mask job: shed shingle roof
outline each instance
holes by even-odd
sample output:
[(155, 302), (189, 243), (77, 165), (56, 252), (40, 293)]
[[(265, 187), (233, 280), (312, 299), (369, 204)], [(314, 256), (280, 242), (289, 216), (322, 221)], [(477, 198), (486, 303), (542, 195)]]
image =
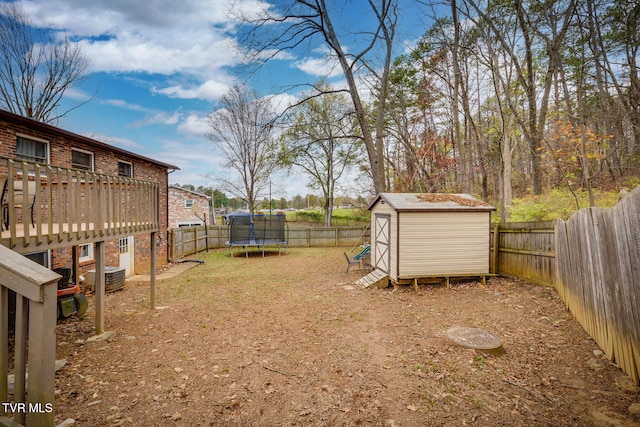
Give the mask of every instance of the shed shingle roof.
[(369, 211), (377, 202), (383, 202), (388, 204), (397, 211), (492, 211), (497, 208), (483, 201), (466, 194), (432, 193), (380, 193), (368, 207)]

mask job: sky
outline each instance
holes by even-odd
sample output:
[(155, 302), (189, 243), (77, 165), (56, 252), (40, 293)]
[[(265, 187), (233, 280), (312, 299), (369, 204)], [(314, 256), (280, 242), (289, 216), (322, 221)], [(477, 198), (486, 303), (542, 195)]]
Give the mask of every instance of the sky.
[[(307, 84), (326, 78), (336, 86), (345, 85), (338, 68), (321, 43), (315, 40), (298, 51), (279, 55), (265, 66), (257, 69), (248, 61), (241, 40), (244, 29), (234, 17), (241, 13), (250, 14), (272, 6), (267, 0), (17, 0), (36, 25), (64, 31), (71, 40), (81, 46), (90, 63), (87, 82), (66, 92), (61, 108), (83, 104), (58, 121), (57, 126), (178, 167), (169, 177), (170, 184), (186, 184), (218, 188), (217, 179), (229, 175), (219, 152), (206, 136), (210, 128), (206, 117), (213, 112), (220, 97), (235, 83), (245, 83), (261, 95), (271, 97), (276, 108), (282, 109), (298, 96)], [(356, 24), (366, 25), (367, 19), (363, 12), (368, 0), (329, 0), (340, 12), (336, 25), (339, 31), (348, 30), (352, 35)], [(405, 8), (401, 13), (398, 35), (398, 53), (416, 40), (426, 29), (418, 12)], [(311, 193), (303, 176), (298, 174), (274, 176), (271, 196), (276, 199)], [(357, 50), (356, 37), (343, 39), (345, 49)], [(412, 0), (402, 0), (402, 4), (408, 8)]]

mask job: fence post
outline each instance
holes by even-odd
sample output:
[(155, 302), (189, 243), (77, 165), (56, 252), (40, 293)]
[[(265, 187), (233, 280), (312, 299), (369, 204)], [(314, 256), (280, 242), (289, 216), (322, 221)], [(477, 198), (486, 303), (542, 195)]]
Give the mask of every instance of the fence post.
[(156, 246), (157, 232), (153, 232), (150, 234), (151, 248), (150, 271), (150, 307), (153, 311), (156, 307), (156, 263), (157, 251)]
[(499, 270), (499, 244), (500, 240), (499, 237), (500, 223), (494, 225), (493, 230), (493, 258), (492, 269), (491, 274), (497, 274)]
[(175, 246), (174, 235), (174, 231), (175, 230), (172, 229), (168, 230), (168, 243), (169, 249), (168, 247), (169, 255), (169, 261), (173, 261), (175, 258)]

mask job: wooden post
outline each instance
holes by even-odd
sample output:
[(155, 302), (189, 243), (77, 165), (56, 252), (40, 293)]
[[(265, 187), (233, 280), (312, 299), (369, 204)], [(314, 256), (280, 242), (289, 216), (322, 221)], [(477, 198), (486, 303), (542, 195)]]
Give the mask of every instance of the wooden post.
[(55, 373), (56, 328), (57, 280), (56, 281), (42, 286), (42, 293), (44, 297), (43, 303), (30, 303), (29, 316), (28, 377), (27, 395), (29, 402), (40, 404), (38, 411), (28, 413), (26, 419), (26, 426), (54, 426)]
[(157, 232), (152, 232), (150, 237), (151, 241), (150, 244), (151, 248), (150, 271), (150, 308), (155, 310), (156, 306), (156, 244)]
[(104, 241), (96, 242), (96, 262), (95, 285), (94, 292), (95, 290), (95, 308), (96, 312), (95, 317), (95, 334), (99, 335), (104, 332), (105, 290), (105, 246)]
[(493, 261), (490, 273), (498, 274), (499, 264), (499, 248), (500, 240), (499, 238), (500, 224), (496, 224), (493, 228), (494, 235), (493, 236)]
[(553, 273), (554, 277), (553, 283), (553, 287), (558, 291), (563, 285), (561, 281), (560, 269), (559, 264), (559, 255), (558, 232), (558, 227), (561, 220), (556, 220), (554, 223), (554, 242), (555, 264), (555, 269)]
[[(26, 386), (25, 375), (27, 359), (27, 334), (29, 306), (27, 297), (16, 294), (16, 301), (15, 339), (14, 368), (14, 401), (19, 402), (26, 402)], [(20, 424), (24, 424), (26, 416), (25, 412), (17, 412), (15, 415), (15, 421)]]
[(78, 279), (80, 275), (79, 255), (80, 251), (79, 250), (79, 246), (75, 245), (73, 246), (72, 247), (72, 279), (73, 277), (72, 283), (75, 285), (79, 283)]
[[(0, 402), (7, 402), (8, 392), (8, 384), (5, 379), (8, 373), (8, 292), (8, 288), (0, 285)], [(4, 411), (0, 407), (0, 416), (4, 414)]]

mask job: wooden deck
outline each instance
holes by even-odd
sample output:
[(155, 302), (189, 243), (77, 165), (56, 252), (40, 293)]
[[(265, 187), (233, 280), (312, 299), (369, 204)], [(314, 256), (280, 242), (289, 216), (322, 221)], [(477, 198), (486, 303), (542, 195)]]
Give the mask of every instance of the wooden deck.
[(127, 236), (157, 232), (160, 228), (159, 197), (159, 183), (107, 175), (86, 171), (64, 168), (0, 157), (0, 177), (2, 197), (2, 231), (0, 244), (20, 253), (25, 253), (98, 242)]
[(2, 230), (0, 244), (20, 253), (24, 253), (80, 245), (129, 236), (149, 233), (159, 231), (158, 227), (148, 223), (140, 224), (128, 222), (129, 223), (104, 223), (102, 227), (96, 227), (94, 223), (70, 224), (40, 224), (36, 226), (18, 224), (14, 233), (9, 230)]

